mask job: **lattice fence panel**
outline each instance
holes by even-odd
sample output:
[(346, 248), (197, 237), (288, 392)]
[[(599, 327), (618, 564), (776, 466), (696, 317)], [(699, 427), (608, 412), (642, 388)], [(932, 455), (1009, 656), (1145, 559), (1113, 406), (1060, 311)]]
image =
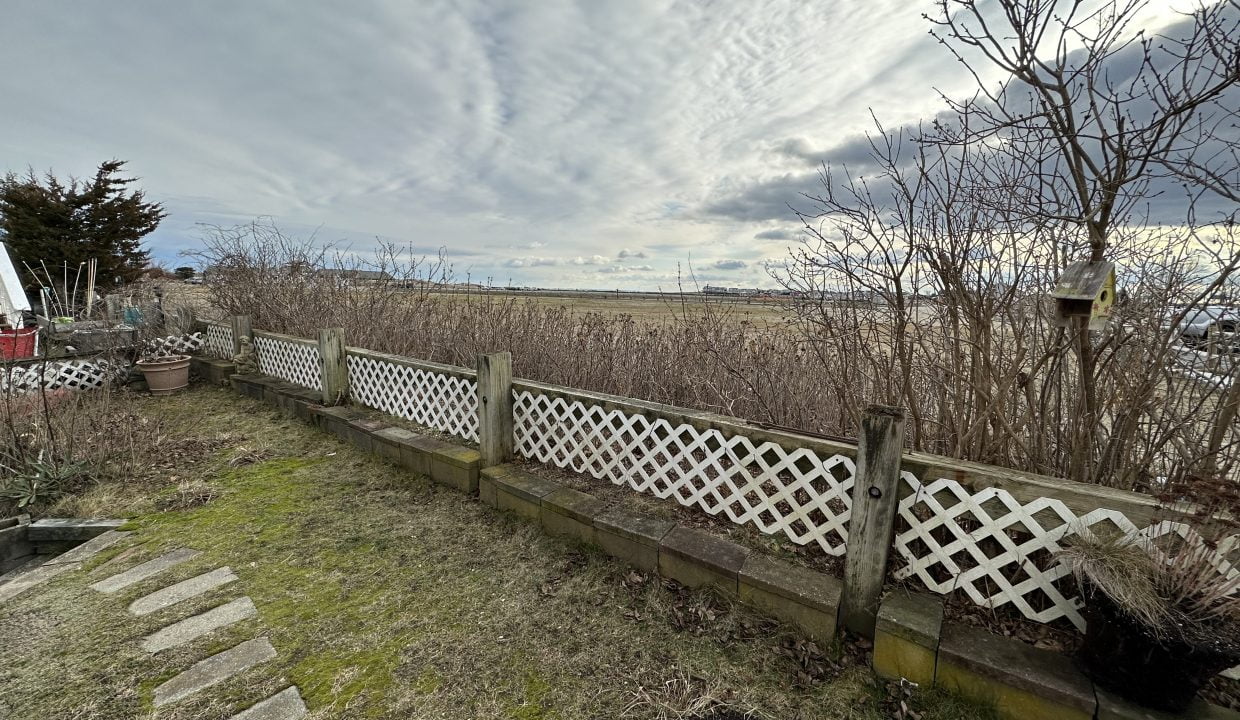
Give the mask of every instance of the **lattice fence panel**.
[(178, 335), (152, 339), (146, 343), (145, 352), (160, 357), (172, 355), (180, 355), (193, 354), (203, 347), (205, 341), (203, 333), (198, 333)]
[(478, 442), (477, 381), (363, 356), (347, 355), (350, 395), (353, 400), (370, 407), (473, 442)]
[[(1118, 510), (1098, 509), (1079, 515), (1058, 499), (1043, 498), (1023, 503), (1003, 489), (988, 488), (973, 492), (952, 479), (940, 478), (924, 485), (906, 470), (901, 476), (915, 492), (900, 502), (899, 515), (905, 528), (896, 534), (895, 547), (904, 564), (896, 572), (896, 578), (915, 577), (928, 588), (944, 595), (959, 590), (981, 607), (998, 608), (1009, 603), (1029, 619), (1045, 623), (1064, 618), (1081, 630), (1085, 623), (1079, 609), (1082, 604), (1069, 569), (1054, 561), (1066, 538), (1105, 532), (1122, 532), (1157, 553), (1168, 547), (1168, 540), (1182, 541), (1190, 547), (1203, 541), (1187, 524), (1164, 521), (1140, 529)], [(1233, 536), (1218, 546), (1213, 555), (1219, 571), (1234, 577), (1240, 570), (1233, 566), (1240, 536)]]
[(280, 378), (309, 389), (321, 389), (321, 367), (317, 344), (302, 343), (255, 334), (254, 345), (259, 371), (264, 374)]
[(100, 359), (74, 359), (42, 362), (26, 365), (7, 366), (0, 370), (0, 387), (17, 392), (30, 392), (45, 388), (49, 390), (90, 390), (102, 388), (123, 378), (127, 373), (127, 367)]
[(230, 359), (233, 354), (233, 337), (231, 325), (208, 324), (205, 335), (203, 348), (207, 356), (222, 359)]
[(846, 546), (851, 490), (855, 471), (853, 459), (842, 455), (823, 457), (808, 449), (788, 450), (772, 442), (755, 442), (743, 435), (727, 436), (717, 430), (700, 430), (688, 424), (675, 425), (664, 420), (521, 390), (514, 397), (514, 428), (516, 452), (525, 457), (579, 472), (661, 498), (671, 497), (684, 506), (695, 506), (712, 515), (723, 514), (736, 524), (753, 524), (768, 535), (782, 532), (793, 542), (804, 545), (814, 543), (830, 555), (843, 555)]

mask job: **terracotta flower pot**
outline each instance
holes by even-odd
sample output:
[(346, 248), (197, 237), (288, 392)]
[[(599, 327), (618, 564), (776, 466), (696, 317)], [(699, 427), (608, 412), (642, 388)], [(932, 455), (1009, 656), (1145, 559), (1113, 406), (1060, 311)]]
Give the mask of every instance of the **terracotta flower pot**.
[(136, 362), (137, 366), (143, 373), (151, 393), (155, 395), (166, 395), (188, 386), (190, 357), (185, 355), (173, 355), (167, 357)]

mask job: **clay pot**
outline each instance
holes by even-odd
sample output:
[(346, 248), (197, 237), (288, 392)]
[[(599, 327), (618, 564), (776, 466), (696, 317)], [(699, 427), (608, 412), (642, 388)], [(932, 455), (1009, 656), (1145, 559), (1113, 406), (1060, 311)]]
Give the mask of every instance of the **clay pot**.
[(139, 361), (135, 364), (142, 372), (146, 380), (150, 392), (155, 395), (167, 395), (188, 386), (189, 374), (190, 356), (184, 355), (173, 355), (166, 357), (150, 360)]

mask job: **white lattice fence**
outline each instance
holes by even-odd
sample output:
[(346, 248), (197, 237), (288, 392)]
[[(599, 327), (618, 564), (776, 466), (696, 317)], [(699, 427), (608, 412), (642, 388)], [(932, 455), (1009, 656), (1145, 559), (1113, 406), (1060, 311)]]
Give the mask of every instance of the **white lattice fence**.
[[(972, 492), (953, 479), (940, 478), (924, 485), (907, 470), (902, 478), (915, 492), (900, 503), (899, 516), (907, 528), (898, 533), (894, 545), (904, 565), (897, 570), (896, 578), (915, 577), (929, 589), (945, 594), (958, 590), (982, 607), (997, 608), (1009, 603), (1027, 618), (1046, 623), (1065, 617), (1080, 630), (1086, 625), (1079, 611), (1081, 603), (1068, 569), (1056, 563), (1054, 557), (1069, 536), (1119, 531), (1157, 551), (1169, 540), (1185, 540), (1188, 545), (1201, 544), (1201, 538), (1186, 524), (1164, 521), (1140, 528), (1121, 512), (1102, 508), (1079, 515), (1058, 499), (1042, 498), (1023, 503), (1004, 490), (992, 487)], [(1215, 559), (1218, 569), (1232, 577), (1240, 571), (1232, 566), (1232, 554), (1240, 543), (1240, 537), (1231, 537), (1217, 548)]]
[(579, 472), (661, 498), (673, 497), (682, 505), (695, 506), (712, 515), (724, 514), (735, 524), (753, 524), (768, 535), (782, 532), (796, 544), (816, 544), (829, 554), (842, 555), (845, 551), (854, 465), (852, 458), (838, 454), (824, 457), (807, 448), (789, 450), (773, 442), (756, 442), (741, 434), (727, 435), (715, 429), (701, 430), (689, 425), (619, 410), (607, 410), (600, 406), (529, 391), (514, 392), (514, 429), (516, 452), (525, 457)]
[(207, 356), (222, 359), (230, 359), (233, 354), (233, 335), (231, 326), (216, 324), (208, 324), (204, 336), (203, 350)]
[(203, 346), (205, 341), (202, 333), (194, 333), (190, 334), (178, 335), (152, 339), (146, 343), (145, 352), (160, 357), (171, 355), (177, 355), (192, 354), (196, 352)]
[(322, 373), (317, 343), (267, 334), (254, 333), (254, 347), (259, 370), (264, 374), (280, 378), (304, 387), (317, 390), (322, 388), (321, 379)]
[(7, 366), (0, 370), (0, 387), (17, 392), (30, 392), (44, 388), (48, 390), (87, 390), (98, 389), (121, 379), (127, 374), (127, 367), (99, 359), (73, 359), (41, 362), (25, 365)]
[(473, 442), (478, 442), (477, 381), (466, 378), (371, 357), (348, 354), (347, 359), (350, 397), (355, 401), (370, 407)]

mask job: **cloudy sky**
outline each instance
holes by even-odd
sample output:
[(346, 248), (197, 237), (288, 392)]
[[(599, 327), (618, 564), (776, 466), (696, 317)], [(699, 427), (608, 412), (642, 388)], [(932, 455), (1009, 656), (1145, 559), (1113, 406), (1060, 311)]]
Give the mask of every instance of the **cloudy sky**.
[[(797, 189), (813, 190), (814, 165), (822, 156), (842, 161), (876, 114), (888, 127), (914, 121), (939, 109), (936, 88), (954, 96), (970, 88), (971, 79), (927, 34), (924, 0), (843, 0), (839, 2), (663, 0), (414, 1), (325, 3), (255, 0), (182, 3), (153, 0), (100, 3), (5, 0), (0, 29), (0, 170), (52, 169), (58, 174), (89, 175), (100, 160), (119, 157), (171, 214), (149, 241), (155, 257), (176, 266), (178, 252), (196, 245), (201, 223), (231, 225), (268, 215), (292, 233), (312, 233), (364, 253), (380, 237), (431, 252), (444, 246), (459, 278), (548, 287), (653, 288), (674, 286), (678, 266), (693, 267), (700, 283), (768, 286), (761, 264), (784, 254), (797, 226), (786, 204), (798, 205)], [(1171, 18), (1156, 1), (1150, 27)]]

